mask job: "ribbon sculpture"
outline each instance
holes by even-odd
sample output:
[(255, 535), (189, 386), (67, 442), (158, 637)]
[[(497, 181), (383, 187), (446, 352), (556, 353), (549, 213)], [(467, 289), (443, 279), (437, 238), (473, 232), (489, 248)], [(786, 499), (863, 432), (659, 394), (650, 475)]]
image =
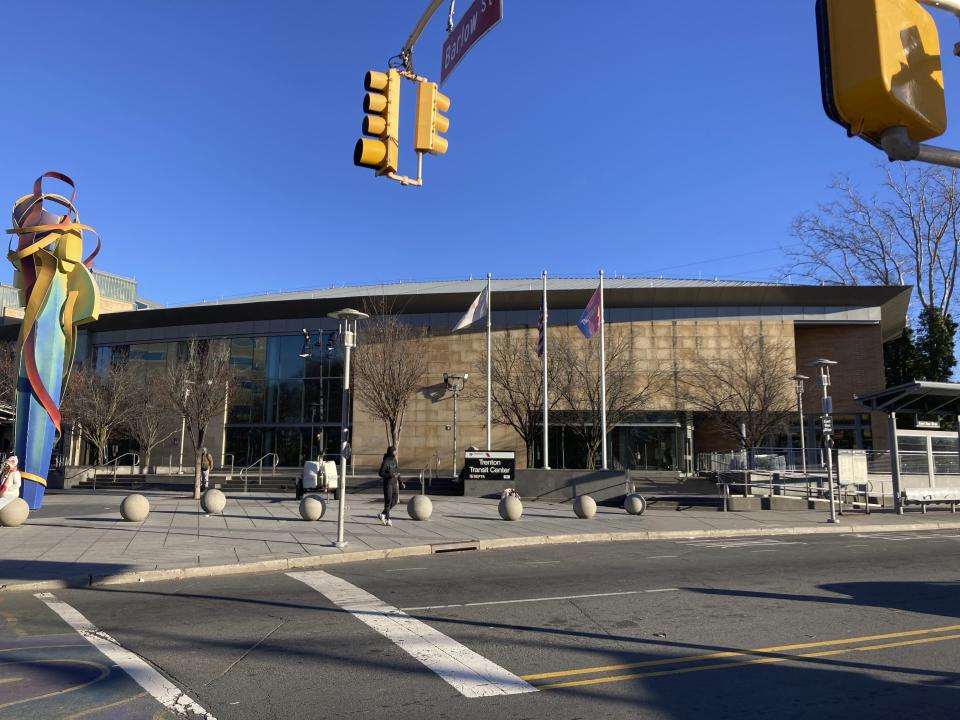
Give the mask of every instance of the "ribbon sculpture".
[[(24, 315), (18, 339), (19, 369), (16, 402), (15, 451), (20, 460), (24, 498), (31, 509), (39, 509), (42, 503), (53, 447), (61, 433), (60, 401), (68, 380), (75, 352), (76, 326), (97, 319), (100, 309), (99, 291), (88, 268), (100, 249), (100, 238), (93, 229), (80, 223), (75, 205), (76, 187), (72, 179), (58, 172), (47, 172), (35, 181), (32, 194), (21, 197), (13, 206), (13, 228), (5, 232), (18, 237), (17, 247), (9, 250), (8, 257), (15, 267), (14, 284), (19, 289)], [(42, 191), (44, 177), (59, 180), (71, 187), (70, 198)], [(81, 261), (84, 229), (97, 235), (97, 245), (92, 254)], [(57, 205), (65, 211), (63, 215), (45, 210), (44, 202)]]

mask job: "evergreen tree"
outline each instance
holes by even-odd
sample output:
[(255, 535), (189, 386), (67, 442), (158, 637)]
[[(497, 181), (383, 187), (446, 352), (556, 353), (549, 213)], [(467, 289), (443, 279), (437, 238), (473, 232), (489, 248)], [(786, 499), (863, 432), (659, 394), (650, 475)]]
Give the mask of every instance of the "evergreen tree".
[(920, 359), (917, 370), (917, 379), (941, 382), (949, 382), (956, 362), (954, 351), (954, 336), (958, 325), (949, 314), (944, 314), (936, 307), (927, 307), (921, 311), (919, 318), (919, 328), (916, 347)]
[(884, 357), (886, 385), (890, 387), (914, 381), (919, 378), (920, 357), (914, 339), (914, 333), (908, 319), (907, 323), (902, 334), (897, 338), (884, 344)]

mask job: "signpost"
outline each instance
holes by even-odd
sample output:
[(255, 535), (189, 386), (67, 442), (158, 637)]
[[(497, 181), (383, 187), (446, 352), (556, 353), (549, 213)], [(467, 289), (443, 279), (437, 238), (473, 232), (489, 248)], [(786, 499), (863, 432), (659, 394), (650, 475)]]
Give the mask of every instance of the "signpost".
[(464, 457), (464, 480), (491, 480), (513, 482), (515, 478), (515, 451), (466, 451)]
[(442, 47), (440, 85), (444, 83), (449, 75), (468, 51), (491, 29), (503, 19), (503, 0), (475, 0), (463, 15), (461, 20), (449, 33)]

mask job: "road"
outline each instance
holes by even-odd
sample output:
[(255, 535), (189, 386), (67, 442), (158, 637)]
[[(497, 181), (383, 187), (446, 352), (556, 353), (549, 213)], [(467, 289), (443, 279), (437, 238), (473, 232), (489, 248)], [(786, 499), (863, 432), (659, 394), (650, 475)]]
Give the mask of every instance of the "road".
[[(108, 718), (175, 717), (131, 679), (122, 656), (116, 668), (50, 608), (68, 608), (95, 626), (94, 641), (107, 633), (134, 662), (143, 657), (160, 680), (219, 720), (328, 717), (469, 718), (880, 718), (955, 718), (960, 694), (960, 590), (957, 573), (960, 533), (944, 532), (592, 544), (450, 554), (343, 565), (329, 570), (58, 591), (52, 597), (0, 594), (0, 718)], [(46, 644), (59, 649), (25, 650)]]

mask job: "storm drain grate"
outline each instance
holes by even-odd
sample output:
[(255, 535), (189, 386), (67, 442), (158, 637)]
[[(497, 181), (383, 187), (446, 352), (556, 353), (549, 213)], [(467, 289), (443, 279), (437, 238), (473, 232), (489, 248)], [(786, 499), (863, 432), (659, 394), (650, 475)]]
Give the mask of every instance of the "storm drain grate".
[(431, 550), (433, 554), (456, 552), (479, 550), (480, 546), (478, 539), (465, 541), (444, 543), (431, 545)]

